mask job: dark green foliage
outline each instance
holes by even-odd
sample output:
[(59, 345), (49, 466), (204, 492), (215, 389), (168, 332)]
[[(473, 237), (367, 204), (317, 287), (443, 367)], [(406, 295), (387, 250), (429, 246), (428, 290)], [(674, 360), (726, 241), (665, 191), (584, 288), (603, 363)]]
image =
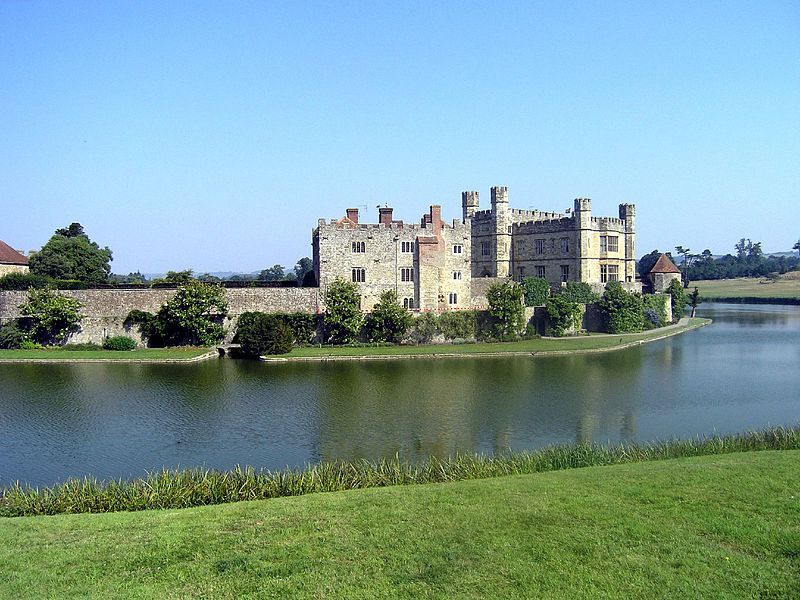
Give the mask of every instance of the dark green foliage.
[(77, 330), (81, 319), (80, 310), (82, 304), (73, 298), (58, 294), (51, 286), (39, 289), (30, 288), (27, 299), (20, 307), (20, 312), (25, 318), (24, 325), (29, 328), (31, 339), (37, 343), (47, 345), (63, 343), (70, 334)]
[(724, 279), (742, 277), (764, 277), (772, 273), (778, 273), (782, 274), (800, 268), (800, 257), (794, 256), (765, 256), (760, 242), (753, 242), (748, 239), (742, 238), (734, 246), (736, 254), (729, 254), (715, 259), (708, 248), (698, 255), (692, 255), (692, 260), (687, 272), (689, 280), (712, 279)]
[(347, 344), (355, 341), (362, 329), (364, 318), (360, 310), (360, 298), (356, 284), (338, 278), (329, 285), (324, 294), (326, 307), (326, 311), (324, 315), (324, 323), (326, 342), (333, 344)]
[(100, 248), (97, 243), (91, 241), (79, 224), (74, 223), (68, 228), (58, 230), (42, 248), (39, 252), (32, 255), (29, 260), (30, 273), (50, 277), (56, 279), (76, 280), (86, 283), (100, 283), (105, 281), (110, 273), (110, 263), (112, 259), (112, 251), (107, 248)]
[(661, 250), (655, 249), (637, 261), (637, 270), (641, 279), (645, 280), (650, 271), (654, 266), (662, 254)]
[(22, 328), (17, 320), (12, 320), (0, 326), (0, 349), (20, 349), (22, 345), (27, 339), (27, 332)]
[(301, 285), (303, 287), (317, 287), (318, 283), (316, 279), (315, 272), (312, 270), (305, 273), (302, 280)]
[(618, 281), (613, 281), (606, 284), (606, 289), (598, 304), (604, 316), (606, 330), (610, 333), (627, 333), (643, 331), (644, 326), (643, 302), (640, 294), (626, 292)]
[(490, 286), (487, 295), (489, 306), (488, 312), (494, 320), (495, 333), (498, 339), (505, 340), (514, 340), (524, 328), (523, 288), (514, 281), (508, 281), (500, 284), (494, 284)]
[(179, 287), (176, 293), (157, 313), (157, 319), (166, 346), (191, 345), (209, 346), (221, 341), (225, 333), (222, 323), (228, 311), (224, 288), (218, 285), (193, 280)]
[(263, 270), (258, 274), (258, 279), (262, 281), (279, 281), (284, 280), (286, 276), (284, 266), (276, 264), (272, 267)]
[(544, 305), (547, 299), (550, 295), (550, 285), (546, 279), (537, 277), (525, 277), (521, 283), (523, 291), (525, 306), (531, 307)]
[(420, 344), (429, 343), (438, 332), (436, 316), (430, 313), (422, 313), (414, 319), (409, 332), (409, 339), (415, 343)]
[(125, 336), (114, 336), (105, 339), (103, 343), (103, 349), (117, 351), (130, 351), (135, 350), (136, 346), (137, 346), (136, 341), (129, 337)]
[(274, 316), (280, 320), (289, 328), (292, 333), (295, 345), (307, 345), (313, 342), (317, 332), (317, 325), (319, 317), (317, 315), (306, 313), (294, 312), (296, 313), (274, 313)]
[(686, 293), (681, 283), (677, 280), (672, 280), (669, 287), (667, 289), (667, 293), (671, 295), (672, 299), (672, 321), (677, 322), (684, 314), (686, 302)]
[(592, 304), (597, 302), (600, 298), (599, 294), (595, 293), (592, 289), (591, 285), (585, 282), (569, 281), (559, 294), (564, 298), (572, 302), (583, 304)]
[(646, 329), (650, 329), (666, 325), (669, 321), (667, 313), (666, 301), (666, 296), (662, 294), (649, 294), (643, 296), (643, 306), (645, 319), (644, 324)]
[(475, 311), (449, 311), (441, 313), (437, 320), (437, 326), (440, 333), (448, 340), (460, 339), (465, 340), (475, 338), (477, 333), (477, 323)]
[(239, 317), (235, 339), (241, 346), (241, 351), (245, 356), (254, 357), (269, 355), (286, 354), (292, 350), (293, 335), (288, 326), (276, 315), (259, 312), (246, 312)]
[(556, 337), (564, 336), (571, 329), (577, 332), (581, 327), (582, 305), (569, 299), (562, 294), (548, 299), (546, 303), (546, 309), (552, 335)]
[(744, 434), (648, 444), (601, 445), (597, 444), (558, 445), (532, 451), (499, 453), (492, 456), (459, 454), (443, 459), (432, 456), (425, 461), (410, 463), (396, 457), (379, 461), (325, 462), (298, 470), (271, 471), (239, 468), (226, 472), (198, 469), (183, 471), (163, 471), (150, 474), (145, 478), (128, 481), (120, 480), (72, 479), (48, 488), (34, 488), (17, 482), (3, 489), (0, 498), (0, 517), (171, 509), (353, 489), (447, 482), (598, 466), (750, 451), (800, 449), (800, 427), (784, 428), (778, 427)]
[(10, 273), (0, 278), (0, 290), (9, 290), (24, 291), (33, 288), (41, 288), (54, 285), (54, 280), (49, 277), (32, 273), (16, 273)]
[(309, 287), (305, 283), (308, 273), (312, 273), (313, 277), (313, 261), (308, 257), (300, 258), (294, 267), (294, 275), (296, 280), (299, 285), (301, 284), (305, 287)]
[(368, 340), (372, 342), (381, 342), (398, 343), (404, 336), (412, 324), (413, 318), (411, 314), (399, 304), (396, 292), (392, 290), (381, 292), (380, 299), (366, 319), (365, 328)]
[(691, 316), (694, 317), (696, 312), (697, 307), (703, 302), (701, 298), (700, 293), (696, 286), (693, 291), (689, 295), (688, 300), (690, 305), (692, 309)]

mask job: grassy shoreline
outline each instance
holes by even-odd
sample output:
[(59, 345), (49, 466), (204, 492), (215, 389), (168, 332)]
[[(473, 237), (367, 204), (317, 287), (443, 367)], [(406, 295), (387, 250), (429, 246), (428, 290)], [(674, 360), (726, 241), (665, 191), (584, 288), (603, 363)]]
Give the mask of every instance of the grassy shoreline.
[(690, 282), (689, 289), (697, 287), (704, 301), (713, 302), (757, 303), (772, 304), (800, 304), (800, 277), (796, 278), (785, 275), (776, 281), (771, 281), (764, 278), (740, 278), (720, 280), (699, 280)]
[(588, 336), (582, 336), (559, 338), (539, 338), (514, 342), (484, 342), (464, 344), (437, 344), (413, 346), (339, 347), (313, 347), (295, 348), (288, 355), (261, 357), (266, 362), (309, 361), (346, 359), (355, 360), (399, 358), (430, 358), (435, 357), (525, 355), (551, 355), (618, 350), (672, 336), (705, 326), (711, 323), (711, 319), (691, 318), (678, 324), (644, 332), (629, 334), (592, 334)]
[(225, 472), (199, 469), (176, 471), (165, 470), (141, 479), (119, 480), (72, 479), (48, 488), (38, 488), (17, 484), (0, 490), (0, 517), (13, 517), (70, 513), (94, 513), (181, 508), (366, 488), (450, 482), (605, 465), (652, 461), (680, 457), (713, 455), (762, 450), (800, 450), (800, 425), (792, 428), (771, 428), (739, 435), (718, 436), (699, 439), (669, 441), (652, 444), (602, 445), (560, 445), (527, 452), (511, 452), (490, 456), (466, 454), (442, 459), (434, 458), (414, 464), (395, 458), (376, 462), (327, 462), (296, 469), (275, 471), (240, 468)]
[(0, 350), (0, 363), (69, 362), (192, 362), (217, 356), (217, 352), (204, 348), (144, 348), (131, 351), (89, 350), (65, 350), (57, 348), (45, 348), (33, 350)]
[(63, 598), (281, 597), (304, 598), (335, 597), (359, 598), (392, 597), (462, 598), (717, 597), (787, 598), (800, 596), (800, 532), (797, 527), (800, 450), (697, 457), (431, 485), (360, 490), (189, 509), (0, 520), (0, 588), (8, 598), (58, 597)]

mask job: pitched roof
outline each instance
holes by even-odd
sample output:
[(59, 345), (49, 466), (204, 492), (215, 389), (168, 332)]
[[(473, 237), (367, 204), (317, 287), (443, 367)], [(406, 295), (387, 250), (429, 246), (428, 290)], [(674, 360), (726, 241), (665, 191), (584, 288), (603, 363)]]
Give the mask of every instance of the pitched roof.
[(680, 268), (679, 270), (666, 254), (662, 253), (661, 255), (649, 273), (681, 273)]
[(0, 239), (0, 264), (28, 265), (28, 258), (19, 253)]

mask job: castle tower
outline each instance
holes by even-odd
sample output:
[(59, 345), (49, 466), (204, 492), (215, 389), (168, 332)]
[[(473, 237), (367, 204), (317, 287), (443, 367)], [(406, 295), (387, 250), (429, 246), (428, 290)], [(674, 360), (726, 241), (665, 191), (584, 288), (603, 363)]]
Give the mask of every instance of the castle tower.
[(591, 199), (587, 198), (576, 198), (574, 201), (574, 207), (573, 214), (577, 231), (578, 243), (577, 254), (578, 252), (578, 281), (599, 281), (599, 266), (596, 273), (592, 273), (592, 264), (598, 262), (591, 260), (592, 256), (598, 256), (599, 248), (591, 248)]
[(511, 228), (512, 224), (508, 196), (508, 186), (496, 186), (491, 188), (491, 206), (494, 228), (495, 257), (496, 257), (494, 273), (495, 277), (511, 277)]
[(625, 247), (625, 265), (624, 270), (623, 281), (630, 282), (634, 282), (636, 278), (635, 241), (635, 204), (619, 204), (619, 218), (625, 222), (624, 249)]
[(479, 208), (479, 193), (476, 191), (464, 191), (462, 194), (462, 210), (463, 220), (471, 219), (474, 214)]

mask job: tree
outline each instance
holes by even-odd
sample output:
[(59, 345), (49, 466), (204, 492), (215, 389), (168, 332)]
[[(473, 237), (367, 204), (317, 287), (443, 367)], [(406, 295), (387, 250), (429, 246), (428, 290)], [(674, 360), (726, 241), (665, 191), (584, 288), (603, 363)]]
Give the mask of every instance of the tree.
[(550, 294), (550, 284), (545, 278), (535, 277), (524, 277), (521, 283), (523, 291), (525, 306), (531, 307), (544, 305)]
[(327, 288), (324, 294), (326, 309), (324, 316), (324, 325), (326, 340), (333, 344), (347, 344), (355, 340), (359, 334), (363, 325), (364, 318), (360, 310), (360, 298), (357, 288), (353, 283), (337, 277)]
[(266, 354), (268, 355), (285, 354), (291, 351), (293, 342), (293, 334), (289, 327), (280, 319), (276, 316), (259, 312), (245, 312), (238, 319), (236, 337), (241, 347), (242, 353), (251, 357), (258, 357)]
[(676, 280), (673, 279), (666, 291), (672, 298), (672, 311), (673, 321), (677, 322), (683, 315), (686, 302), (686, 293), (682, 285)]
[(487, 293), (488, 306), (488, 312), (495, 322), (495, 330), (500, 339), (510, 339), (518, 336), (524, 326), (523, 288), (514, 281), (508, 281), (503, 283), (491, 285)]
[[(599, 307), (604, 317), (606, 328), (609, 333), (626, 333), (642, 331), (644, 324), (643, 300), (640, 294), (626, 292), (618, 280), (607, 283), (605, 291), (599, 302)], [(673, 280), (674, 283), (680, 284), (677, 280)]]
[(59, 279), (78, 280), (87, 283), (93, 284), (105, 282), (111, 270), (112, 251), (108, 248), (100, 248), (97, 243), (91, 241), (79, 223), (73, 223), (68, 228), (58, 229), (40, 251), (32, 255), (29, 260), (29, 268), (32, 273)]
[(689, 296), (689, 303), (692, 309), (691, 313), (691, 317), (694, 318), (696, 313), (697, 306), (702, 302), (699, 291), (696, 286)]
[(39, 289), (29, 288), (26, 301), (19, 307), (21, 316), (27, 317), (24, 323), (35, 341), (44, 345), (59, 344), (65, 342), (67, 337), (77, 329), (81, 319), (80, 310), (83, 305), (76, 299), (59, 294), (50, 286)]
[(388, 290), (381, 294), (379, 302), (374, 306), (372, 312), (367, 316), (366, 326), (368, 338), (374, 342), (384, 342), (399, 343), (412, 324), (413, 318), (411, 314), (399, 304), (396, 291)]
[(643, 256), (637, 263), (637, 267), (640, 278), (645, 279), (661, 255), (661, 253), (657, 248), (651, 252)]
[(259, 273), (258, 278), (259, 280), (268, 282), (279, 281), (284, 280), (286, 276), (284, 266), (277, 264), (272, 267), (263, 270)]
[(677, 246), (675, 249), (678, 254), (682, 255), (683, 259), (681, 265), (682, 277), (684, 288), (688, 288), (689, 282), (689, 270), (697, 255), (691, 254), (691, 250), (682, 246)]
[(570, 328), (576, 331), (580, 329), (582, 312), (580, 304), (572, 301), (564, 295), (560, 294), (548, 299), (546, 303), (546, 310), (549, 321), (552, 334), (555, 337), (563, 337)]
[(574, 281), (569, 281), (566, 285), (562, 292), (559, 294), (569, 301), (581, 304), (591, 304), (595, 303), (599, 300), (600, 296), (594, 292), (590, 284), (586, 282)]
[(228, 313), (228, 305), (225, 299), (225, 289), (218, 285), (193, 280), (180, 286), (175, 294), (158, 312), (156, 316), (158, 327), (165, 344), (169, 346), (182, 345), (194, 345), (209, 346), (219, 342), (224, 336), (225, 332), (221, 322)]
[(313, 273), (313, 261), (308, 257), (300, 258), (294, 267), (294, 272), (295, 278), (299, 286), (303, 284), (306, 276), (309, 272)]
[(800, 239), (793, 245), (792, 249), (798, 251), (798, 255), (800, 256)]

